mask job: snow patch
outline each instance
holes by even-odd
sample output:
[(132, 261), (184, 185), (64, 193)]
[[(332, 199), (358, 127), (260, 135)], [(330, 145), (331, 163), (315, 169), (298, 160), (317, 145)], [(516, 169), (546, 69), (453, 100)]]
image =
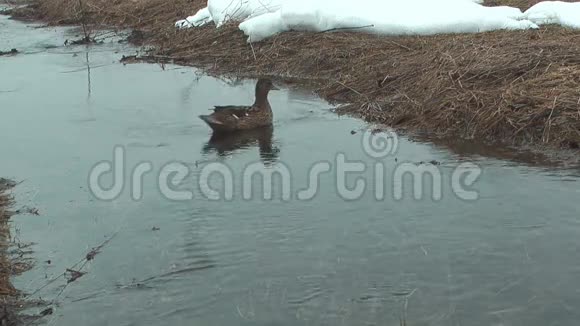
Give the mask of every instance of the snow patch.
[(537, 4), (528, 9), (524, 14), (524, 18), (529, 20), (539, 25), (550, 24), (558, 24), (567, 27), (576, 28), (580, 28), (580, 2), (571, 3), (559, 1), (545, 1)]
[(384, 35), (428, 35), (446, 33), (473, 33), (504, 29), (518, 30), (523, 29), (537, 28), (537, 25), (527, 20), (522, 20), (523, 13), (518, 8), (504, 7), (486, 7), (469, 0), (408, 0), (404, 1), (396, 0), (360, 0), (356, 2), (349, 0), (344, 1), (330, 0), (292, 0), (284, 3), (278, 11), (250, 18), (240, 24), (239, 28), (248, 36), (248, 41), (255, 42), (282, 32), (291, 30), (319, 32), (340, 29), (350, 29)]
[(200, 10), (194, 15), (174, 23), (177, 28), (199, 27), (214, 22), (217, 28), (231, 20), (240, 21), (239, 27), (248, 37), (249, 42), (259, 41), (285, 31), (293, 30), (319, 32), (343, 29), (373, 33), (383, 35), (427, 35), (449, 33), (476, 33), (503, 29), (510, 30), (534, 29), (543, 24), (555, 24), (580, 29), (580, 2), (570, 3), (559, 1), (546, 1), (538, 3), (523, 13), (519, 9), (507, 6), (489, 7), (482, 5), (483, 0), (295, 0), (208, 0), (208, 6)]
[(208, 9), (211, 15), (213, 21), (216, 25), (218, 27), (231, 20), (238, 21), (243, 21), (243, 20), (279, 10), (284, 2), (289, 2), (292, 0), (208, 0)]
[(208, 7), (201, 9), (194, 15), (178, 21), (174, 24), (178, 28), (184, 28), (199, 27), (207, 24), (213, 20), (211, 16)]

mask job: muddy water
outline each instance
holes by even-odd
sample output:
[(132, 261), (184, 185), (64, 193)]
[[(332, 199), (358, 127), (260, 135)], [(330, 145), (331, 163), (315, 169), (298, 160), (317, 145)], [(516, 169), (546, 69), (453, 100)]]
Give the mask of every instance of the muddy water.
[[(466, 162), (463, 156), (399, 137), (397, 151), (377, 160), (367, 154), (361, 144), (366, 125), (357, 120), (336, 116), (325, 103), (308, 94), (287, 87), (270, 95), (276, 118), (273, 131), (213, 142), (207, 127), (197, 117), (216, 104), (251, 103), (254, 81), (228, 82), (204, 76), (190, 68), (139, 64), (124, 66), (116, 62), (122, 54), (134, 51), (112, 41), (92, 47), (62, 47), (64, 40), (75, 36), (74, 29), (34, 29), (1, 17), (0, 22), (0, 48), (17, 48), (25, 54), (0, 58), (0, 175), (25, 181), (17, 189), (18, 202), (39, 208), (41, 217), (20, 218), (15, 226), (22, 241), (32, 241), (37, 267), (14, 280), (18, 287), (29, 294), (82, 259), (91, 248), (111, 239), (84, 269), (88, 274), (65, 287), (61, 278), (34, 296), (57, 303), (54, 314), (44, 319), (49, 325), (400, 325), (402, 318), (410, 325), (575, 325), (578, 319), (580, 264), (579, 178), (577, 171), (546, 170), (483, 157), (469, 156), (484, 172), (469, 189), (479, 192), (477, 201), (462, 200), (452, 191), (451, 180), (458, 165)], [(292, 199), (284, 200), (282, 191), (274, 192), (272, 200), (264, 200), (260, 194), (244, 200), (243, 185), (235, 184), (232, 201), (210, 201), (197, 186), (205, 167), (217, 163), (230, 168), (237, 181), (248, 164), (264, 172), (283, 165), (291, 171)], [(128, 184), (118, 198), (107, 202), (95, 198), (88, 186), (89, 171), (99, 162), (112, 160), (115, 146), (124, 148), (128, 172), (140, 162), (150, 162), (153, 170), (143, 178), (143, 199), (133, 200)], [(327, 160), (335, 171), (336, 156), (343, 153), (349, 161), (363, 162), (367, 172), (351, 175), (345, 180), (351, 189), (358, 176), (369, 185), (361, 198), (346, 201), (338, 190), (339, 181), (336, 173), (320, 174), (317, 193), (311, 200), (297, 200), (295, 190), (306, 187), (311, 166)], [(393, 171), (405, 163), (441, 161), (442, 199), (434, 201), (428, 190), (423, 198), (415, 201), (411, 188), (404, 188), (403, 199), (395, 200)], [(169, 162), (180, 162), (191, 174), (173, 190), (193, 190), (193, 200), (171, 200), (159, 190), (156, 174)], [(376, 176), (371, 169), (377, 163), (384, 165), (385, 198), (375, 199)], [(226, 189), (218, 177), (211, 182), (213, 189)], [(259, 178), (253, 178), (252, 189), (262, 188)], [(274, 177), (275, 187), (284, 182)]]

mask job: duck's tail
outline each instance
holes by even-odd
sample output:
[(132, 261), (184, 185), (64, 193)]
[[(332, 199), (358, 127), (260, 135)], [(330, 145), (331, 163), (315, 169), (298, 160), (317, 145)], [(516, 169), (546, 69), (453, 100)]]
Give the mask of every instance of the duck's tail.
[(220, 122), (210, 115), (199, 115), (199, 118), (205, 122), (209, 125), (211, 126), (214, 125), (222, 125), (224, 124)]
[(222, 122), (218, 120), (214, 117), (210, 115), (199, 115), (199, 118), (205, 122), (215, 131), (219, 131), (227, 129)]

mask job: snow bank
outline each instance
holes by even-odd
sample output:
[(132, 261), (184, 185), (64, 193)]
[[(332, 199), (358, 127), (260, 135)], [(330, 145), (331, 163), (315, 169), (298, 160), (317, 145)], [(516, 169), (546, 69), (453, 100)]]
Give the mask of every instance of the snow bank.
[(219, 27), (229, 20), (235, 20), (240, 21), (267, 13), (273, 12), (280, 9), (283, 2), (289, 2), (292, 0), (208, 0), (208, 9), (215, 24)]
[(567, 27), (576, 28), (580, 28), (580, 2), (570, 3), (559, 1), (545, 1), (537, 4), (528, 9), (524, 14), (523, 17), (539, 25), (548, 24), (558, 24)]
[(208, 7), (199, 10), (196, 14), (175, 23), (177, 28), (199, 27), (213, 21), (218, 28), (229, 20), (243, 21), (239, 26), (251, 42), (259, 41), (281, 32), (292, 30), (318, 32), (339, 29), (348, 29), (386, 35), (426, 35), (446, 33), (473, 33), (504, 29), (513, 30), (538, 28), (541, 24), (557, 24), (580, 29), (580, 2), (572, 3), (557, 1), (547, 1), (538, 3), (523, 13), (519, 9), (511, 7), (486, 7), (481, 4), (483, 0), (304, 0), (208, 0)]
[[(264, 14), (274, 12), (280, 9), (284, 3), (291, 2), (293, 0), (208, 0), (208, 6), (200, 10), (194, 15), (178, 21), (174, 24), (178, 28), (184, 28), (199, 27), (207, 24), (213, 21), (218, 28), (229, 20), (234, 20), (241, 21)], [(483, 3), (484, 0), (457, 0), (478, 3)]]
[(356, 1), (348, 0), (291, 0), (283, 3), (279, 10), (250, 18), (240, 24), (240, 28), (248, 37), (248, 41), (255, 42), (284, 31), (294, 30), (319, 32), (336, 29), (352, 29), (384, 35), (425, 35), (445, 33), (469, 33), (482, 32), (501, 29), (524, 29), (537, 28), (537, 25), (528, 20), (522, 20), (523, 13), (518, 8), (504, 7), (485, 7), (471, 0), (441, 0), (437, 1), (429, 0), (363, 0)]
[(212, 21), (212, 19), (208, 8), (207, 7), (200, 10), (194, 15), (178, 21), (174, 25), (179, 28), (184, 28), (197, 27), (202, 26)]

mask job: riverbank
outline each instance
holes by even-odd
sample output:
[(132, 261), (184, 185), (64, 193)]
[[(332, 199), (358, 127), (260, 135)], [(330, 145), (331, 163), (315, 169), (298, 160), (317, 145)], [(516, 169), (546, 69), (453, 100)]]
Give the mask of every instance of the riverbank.
[[(160, 0), (120, 1), (112, 3), (102, 0), (48, 0), (33, 3), (29, 8), (12, 12), (18, 18), (41, 19), (55, 25), (84, 23), (94, 26), (113, 26), (137, 29), (140, 42), (154, 47), (142, 58), (154, 61), (167, 61), (206, 68), (207, 72), (251, 77), (261, 75), (294, 80), (313, 89), (322, 97), (334, 103), (348, 103), (340, 111), (359, 116), (371, 122), (383, 123), (401, 129), (427, 132), (434, 137), (456, 137), (546, 150), (563, 149), (578, 152), (580, 136), (580, 61), (577, 55), (580, 51), (580, 32), (558, 27), (544, 27), (538, 30), (416, 37), (381, 37), (350, 32), (320, 33), (284, 33), (265, 41), (249, 45), (241, 31), (233, 24), (217, 29), (213, 26), (176, 31), (173, 22), (196, 12), (207, 3), (203, 0), (178, 0), (170, 3)], [(525, 10), (538, 1), (507, 1), (494, 1), (494, 5), (513, 5)]]
[(10, 231), (9, 220), (13, 213), (9, 210), (12, 204), (12, 199), (8, 192), (15, 185), (13, 182), (0, 178), (0, 301), (2, 308), (0, 312), (0, 325), (15, 325), (17, 320), (15, 312), (16, 303), (18, 298), (18, 291), (11, 285), (10, 278), (14, 273), (15, 269), (9, 255), (8, 250), (10, 242)]
[(22, 292), (15, 288), (12, 284), (11, 277), (19, 275), (28, 270), (32, 267), (32, 263), (25, 252), (27, 246), (15, 240), (11, 235), (11, 226), (10, 221), (13, 216), (25, 213), (37, 214), (36, 210), (25, 208), (16, 210), (12, 210), (14, 202), (10, 191), (16, 186), (15, 182), (0, 177), (0, 325), (5, 326), (12, 326), (28, 324), (38, 319), (40, 316), (25, 314), (21, 313), (24, 309), (32, 306), (36, 304), (41, 304), (41, 301), (26, 300), (26, 303), (22, 299)]

